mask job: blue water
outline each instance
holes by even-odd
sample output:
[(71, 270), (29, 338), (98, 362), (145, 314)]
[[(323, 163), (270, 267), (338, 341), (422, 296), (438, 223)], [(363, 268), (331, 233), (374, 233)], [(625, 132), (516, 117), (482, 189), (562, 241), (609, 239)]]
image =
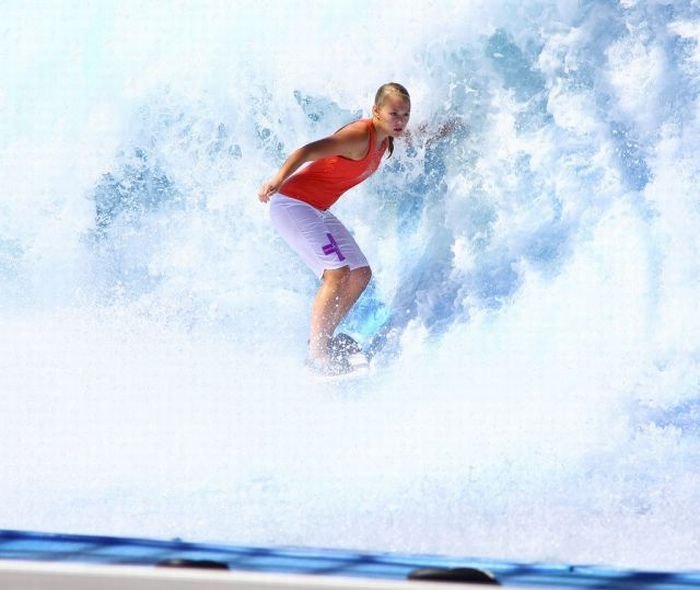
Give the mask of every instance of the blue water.
[[(431, 2), (410, 7), (396, 2), (205, 2), (4, 2), (0, 7), (0, 456), (0, 523), (4, 528), (352, 548), (679, 569), (697, 567), (700, 490), (700, 236), (700, 119), (700, 6), (693, 0)], [(338, 385), (309, 383), (301, 371), (314, 278), (272, 231), (255, 191), (293, 149), (369, 112), (376, 87), (393, 79), (412, 91), (412, 127), (457, 122), (454, 132), (440, 141), (401, 144), (379, 173), (342, 199), (335, 211), (353, 230), (374, 268), (374, 282), (345, 326), (361, 338), (381, 330), (387, 341), (370, 379)]]

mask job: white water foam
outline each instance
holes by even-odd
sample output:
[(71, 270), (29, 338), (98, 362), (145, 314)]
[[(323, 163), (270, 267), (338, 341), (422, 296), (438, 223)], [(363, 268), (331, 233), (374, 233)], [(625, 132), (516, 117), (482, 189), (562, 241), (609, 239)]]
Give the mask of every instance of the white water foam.
[[(700, 365), (698, 155), (699, 8), (693, 1), (426, 3), (410, 10), (395, 2), (231, 3), (211, 1), (199, 3), (9, 3), (0, 8), (2, 68), (0, 148), (0, 405), (0, 525), (10, 528), (471, 555), (680, 569), (697, 566)], [(460, 126), (444, 141), (399, 147), (380, 173), (339, 202), (337, 214), (354, 230), (374, 267), (375, 285), (347, 326), (365, 335), (391, 316), (399, 355), (367, 380), (339, 385), (311, 384), (301, 374), (309, 304), (317, 283), (273, 232), (254, 193), (290, 150), (368, 112), (376, 86), (393, 78), (413, 93), (413, 127), (459, 118)]]

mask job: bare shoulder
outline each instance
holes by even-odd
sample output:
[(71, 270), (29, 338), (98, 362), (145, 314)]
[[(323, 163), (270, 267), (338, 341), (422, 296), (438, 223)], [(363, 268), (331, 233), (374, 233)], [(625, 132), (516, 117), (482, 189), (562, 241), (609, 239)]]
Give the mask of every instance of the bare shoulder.
[(334, 135), (338, 136), (357, 137), (367, 137), (369, 133), (367, 121), (363, 119), (359, 119), (348, 124), (336, 131)]
[(314, 160), (330, 156), (338, 155), (354, 159), (359, 159), (363, 157), (367, 150), (369, 143), (369, 134), (366, 123), (360, 121), (353, 122), (337, 131), (331, 135), (306, 145), (304, 148), (306, 155), (305, 160)]
[(329, 138), (336, 147), (336, 153), (343, 156), (354, 159), (362, 159), (366, 153), (369, 146), (369, 130), (366, 121), (359, 120), (351, 123), (343, 127), (330, 136)]
[(365, 122), (359, 120), (351, 123), (340, 129), (334, 133), (316, 143), (315, 146), (323, 152), (323, 155), (335, 155), (358, 159), (363, 157), (366, 152), (369, 145), (369, 131)]
[(366, 121), (362, 120), (358, 120), (347, 125), (338, 130), (333, 136), (344, 143), (357, 146), (360, 145), (366, 147), (369, 140), (369, 130)]

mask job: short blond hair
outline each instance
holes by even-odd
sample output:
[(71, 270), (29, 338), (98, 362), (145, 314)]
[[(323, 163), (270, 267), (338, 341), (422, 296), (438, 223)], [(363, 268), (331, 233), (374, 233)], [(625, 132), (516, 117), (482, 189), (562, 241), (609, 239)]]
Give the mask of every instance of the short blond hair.
[(382, 85), (377, 91), (375, 97), (375, 106), (381, 106), (389, 95), (397, 95), (406, 100), (410, 103), (411, 99), (408, 90), (402, 85), (395, 82), (390, 82)]

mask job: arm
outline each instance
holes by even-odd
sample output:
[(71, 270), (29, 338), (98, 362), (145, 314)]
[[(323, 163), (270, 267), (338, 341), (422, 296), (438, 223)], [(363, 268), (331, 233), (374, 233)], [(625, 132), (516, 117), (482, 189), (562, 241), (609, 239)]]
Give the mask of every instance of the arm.
[(420, 124), (414, 134), (409, 130), (405, 136), (410, 146), (415, 147), (415, 143), (420, 143), (429, 148), (431, 144), (446, 137), (458, 129), (464, 129), (464, 124), (460, 117), (453, 117), (434, 128), (429, 128), (428, 122)]
[(289, 177), (305, 163), (332, 156), (341, 156), (351, 158), (356, 157), (356, 154), (366, 152), (369, 140), (369, 136), (364, 125), (351, 124), (332, 135), (305, 145), (292, 152), (274, 177), (262, 184), (258, 192), (258, 197), (261, 202), (268, 202), (270, 198)]

